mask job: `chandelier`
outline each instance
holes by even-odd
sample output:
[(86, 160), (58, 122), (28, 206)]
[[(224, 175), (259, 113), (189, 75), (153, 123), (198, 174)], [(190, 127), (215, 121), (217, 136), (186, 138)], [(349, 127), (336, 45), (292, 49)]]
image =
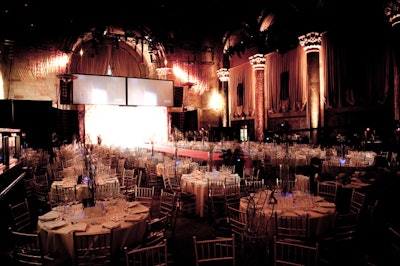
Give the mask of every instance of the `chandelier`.
[(192, 72), (192, 77), (190, 74), (190, 69), (193, 64), (192, 61), (191, 63), (188, 57), (187, 68), (187, 78), (186, 80), (183, 84), (183, 86), (185, 86), (189, 88), (190, 89), (197, 84), (193, 80), (193, 69)]
[(192, 61), (192, 63), (188, 58), (187, 67), (187, 76), (186, 80), (182, 83), (183, 86), (188, 88), (191, 92), (196, 94), (201, 95), (206, 91), (208, 91), (208, 84), (202, 81), (202, 80), (199, 74), (202, 71), (200, 71), (197, 66), (197, 72), (195, 73), (194, 74), (193, 67), (196, 63)]

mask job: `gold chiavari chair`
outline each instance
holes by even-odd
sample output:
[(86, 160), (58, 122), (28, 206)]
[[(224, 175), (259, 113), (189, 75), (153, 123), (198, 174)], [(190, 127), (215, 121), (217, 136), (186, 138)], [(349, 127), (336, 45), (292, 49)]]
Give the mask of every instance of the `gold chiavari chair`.
[(144, 187), (136, 186), (135, 189), (134, 199), (137, 201), (141, 202), (141, 204), (151, 209), (152, 208), (155, 191), (155, 188), (153, 187)]
[(319, 247), (318, 243), (313, 246), (303, 244), (287, 242), (286, 241), (278, 240), (274, 235), (274, 251), (273, 260), (274, 266), (283, 265), (309, 266), (317, 266), (319, 257)]
[(15, 203), (10, 203), (9, 206), (12, 222), (12, 229), (13, 231), (22, 232), (31, 232), (35, 231), (34, 226), (32, 222), (32, 214), (31, 212), (29, 203), (27, 198), (23, 199), (25, 200)]
[(353, 189), (350, 204), (350, 210), (351, 212), (360, 213), (364, 206), (364, 205), (366, 198), (366, 193), (363, 193)]
[(73, 232), (74, 260), (74, 265), (80, 266), (81, 265), (112, 265), (112, 261), (113, 253), (112, 249), (113, 245), (113, 229), (105, 231), (96, 234), (85, 232)]
[(229, 206), (228, 205), (227, 210), (228, 223), (232, 232), (235, 236), (235, 242), (237, 247), (240, 251), (239, 253), (241, 258), (245, 257), (244, 256), (246, 241), (247, 238), (248, 240), (248, 225), (247, 212), (241, 210), (237, 207)]
[(193, 236), (194, 247), (195, 261), (195, 266), (203, 265), (207, 265), (210, 263), (215, 263), (219, 262), (224, 264), (222, 265), (227, 265), (227, 263), (234, 266), (236, 262), (235, 239), (234, 233), (229, 237), (221, 237), (213, 239), (198, 240), (196, 236)]
[(309, 222), (309, 218), (308, 214), (300, 216), (287, 216), (275, 213), (275, 234), (277, 239), (283, 241), (295, 242), (300, 243), (308, 243)]
[(12, 249), (13, 259), (16, 265), (51, 265), (54, 263), (54, 259), (44, 254), (43, 244), (40, 236), (38, 232), (34, 233), (28, 233), (24, 232), (14, 231), (10, 228), (10, 232), (12, 244)]
[(126, 266), (152, 266), (156, 265), (161, 266), (165, 266), (169, 265), (168, 260), (168, 253), (167, 240), (163, 239), (162, 243), (157, 244), (145, 247), (134, 248), (128, 249), (126, 246), (124, 249)]
[(337, 194), (338, 186), (336, 182), (323, 181), (323, 182), (318, 181), (317, 188), (317, 195), (323, 197), (326, 201), (334, 203), (336, 202), (336, 198)]

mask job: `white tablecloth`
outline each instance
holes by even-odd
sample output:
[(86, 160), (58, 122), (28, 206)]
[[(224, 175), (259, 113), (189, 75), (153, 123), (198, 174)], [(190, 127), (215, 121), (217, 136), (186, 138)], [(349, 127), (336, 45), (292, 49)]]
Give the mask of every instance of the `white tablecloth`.
[(200, 171), (195, 171), (190, 174), (183, 174), (181, 178), (181, 186), (182, 190), (188, 192), (192, 193), (196, 195), (196, 214), (200, 216), (200, 217), (204, 217), (203, 208), (204, 201), (207, 194), (208, 179), (219, 180), (225, 180), (226, 184), (240, 183), (240, 176), (237, 174), (232, 174), (226, 171), (220, 171), (206, 172), (204, 173)]
[(146, 228), (146, 219), (149, 219), (149, 209), (140, 204), (133, 204), (122, 199), (106, 202), (97, 202), (96, 207), (83, 208), (82, 204), (73, 205), (68, 207), (57, 207), (42, 217), (39, 217), (38, 226), (43, 243), (45, 254), (49, 254), (63, 261), (71, 261), (74, 255), (73, 242), (73, 231), (85, 231), (91, 233), (97, 233), (115, 227), (113, 242), (113, 252), (120, 252), (124, 246), (128, 246), (140, 243), (144, 235)]
[(321, 197), (298, 191), (293, 194), (282, 195), (281, 193), (275, 193), (275, 197), (277, 200), (277, 204), (268, 204), (271, 193), (269, 190), (264, 190), (247, 197), (241, 198), (240, 205), (240, 209), (248, 214), (248, 216), (253, 214), (254, 219), (249, 217), (249, 222), (253, 223), (253, 227), (261, 234), (265, 234), (269, 237), (272, 237), (275, 233), (275, 222), (274, 217), (275, 213), (279, 214), (296, 216), (309, 214), (309, 236), (311, 239), (315, 239), (332, 229), (334, 225), (336, 207), (335, 204), (327, 202)]

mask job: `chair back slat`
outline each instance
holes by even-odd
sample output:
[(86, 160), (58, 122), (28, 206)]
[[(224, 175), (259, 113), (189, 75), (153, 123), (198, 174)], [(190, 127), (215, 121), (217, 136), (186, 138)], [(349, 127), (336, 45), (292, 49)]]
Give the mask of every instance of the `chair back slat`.
[(26, 198), (22, 201), (17, 203), (9, 204), (9, 208), (11, 216), (12, 229), (15, 231), (20, 232), (31, 232), (33, 227), (32, 220), (31, 212), (28, 200)]
[(112, 261), (112, 254), (113, 228), (109, 231), (104, 231), (100, 233), (94, 234), (89, 233), (85, 232), (73, 232), (74, 256), (74, 261), (75, 265), (111, 265)]
[(153, 265), (162, 266), (168, 266), (168, 251), (167, 242), (165, 239), (160, 243), (155, 245), (130, 249), (126, 247), (124, 248), (125, 254), (125, 258), (126, 266), (155, 266)]
[(199, 240), (193, 235), (194, 246), (195, 260), (196, 266), (202, 265), (206, 265), (213, 262), (220, 262), (224, 265), (228, 265), (225, 263), (229, 262), (229, 264), (234, 266), (236, 261), (235, 242), (235, 237), (233, 233), (231, 237), (221, 237), (214, 239)]
[(273, 258), (274, 262), (274, 266), (282, 265), (303, 266), (314, 266), (318, 265), (319, 250), (319, 246), (318, 242), (315, 246), (311, 246), (297, 243), (293, 243), (279, 240), (274, 235), (274, 254)]

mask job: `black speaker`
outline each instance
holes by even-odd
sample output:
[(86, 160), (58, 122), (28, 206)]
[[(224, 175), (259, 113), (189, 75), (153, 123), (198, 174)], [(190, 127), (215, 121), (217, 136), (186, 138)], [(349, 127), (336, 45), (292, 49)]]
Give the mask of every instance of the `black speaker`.
[(15, 153), (14, 157), (18, 159), (21, 157), (21, 140), (20, 136), (15, 136)]
[(62, 80), (60, 80), (60, 104), (72, 104), (72, 82), (66, 82)]
[(7, 136), (3, 136), (2, 143), (2, 160), (4, 165), (9, 166), (9, 137)]
[(173, 106), (176, 107), (181, 107), (183, 104), (183, 87), (174, 87), (173, 90)]

